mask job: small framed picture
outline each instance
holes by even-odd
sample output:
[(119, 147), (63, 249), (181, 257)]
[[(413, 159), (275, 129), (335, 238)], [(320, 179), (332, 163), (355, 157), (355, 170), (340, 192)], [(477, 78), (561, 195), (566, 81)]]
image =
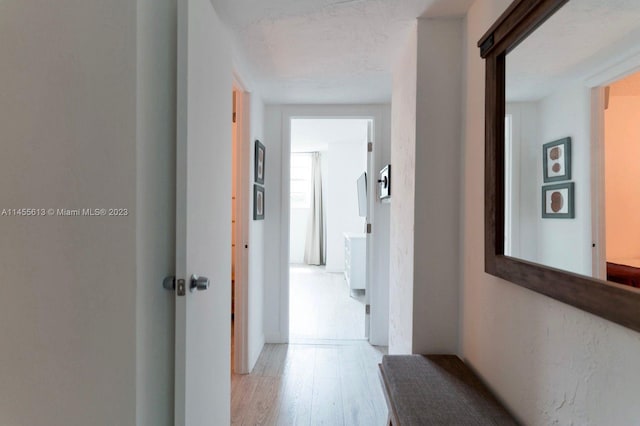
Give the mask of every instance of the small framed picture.
[(570, 219), (575, 218), (574, 205), (574, 183), (572, 182), (543, 186), (542, 189), (542, 218), (559, 218)]
[(254, 164), (255, 162), (254, 170), (255, 182), (260, 184), (264, 184), (265, 162), (265, 147), (259, 140), (255, 140), (255, 155)]
[(264, 187), (260, 186), (261, 185), (254, 184), (253, 199), (253, 220), (264, 220), (264, 202), (265, 204), (264, 195)]
[(571, 180), (571, 138), (567, 137), (562, 139), (550, 142), (543, 145), (543, 166), (544, 182), (546, 183), (567, 180)]

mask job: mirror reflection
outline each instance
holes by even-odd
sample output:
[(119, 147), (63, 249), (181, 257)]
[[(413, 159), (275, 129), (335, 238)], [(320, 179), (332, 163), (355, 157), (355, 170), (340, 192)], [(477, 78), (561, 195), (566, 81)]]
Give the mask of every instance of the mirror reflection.
[(636, 0), (572, 0), (506, 56), (505, 175), (505, 255), (580, 274), (638, 287), (640, 283), (640, 42), (640, 2)]

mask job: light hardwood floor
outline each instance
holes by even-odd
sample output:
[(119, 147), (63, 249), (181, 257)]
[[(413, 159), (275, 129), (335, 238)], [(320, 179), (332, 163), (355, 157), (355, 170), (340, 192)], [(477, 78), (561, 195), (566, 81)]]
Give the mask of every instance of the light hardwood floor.
[(377, 373), (379, 363), (386, 348), (372, 347), (365, 341), (337, 341), (327, 344), (266, 344), (252, 373), (248, 375), (232, 375), (231, 415), (233, 425), (288, 425), (373, 426), (386, 424), (387, 410)]
[(333, 339), (365, 339), (365, 314), (364, 291), (358, 291), (351, 294), (342, 273), (327, 273), (323, 267), (303, 265), (290, 265), (290, 307), (289, 311), (290, 329), (290, 341), (296, 343), (305, 343), (316, 340)]

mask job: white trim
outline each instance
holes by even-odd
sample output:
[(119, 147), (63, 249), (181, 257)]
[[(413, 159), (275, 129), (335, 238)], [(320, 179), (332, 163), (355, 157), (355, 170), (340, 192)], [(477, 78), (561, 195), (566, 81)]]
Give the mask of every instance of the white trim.
[[(383, 111), (385, 104), (372, 104), (370, 105), (287, 105), (282, 107), (282, 156), (281, 179), (281, 228), (279, 305), (280, 309), (279, 316), (280, 336), (265, 336), (267, 341), (287, 343), (289, 339), (289, 264), (290, 202), (288, 195), (290, 190), (291, 120), (296, 118), (315, 119), (363, 119), (374, 120), (374, 138), (378, 135), (382, 135)], [(389, 343), (377, 335), (385, 336), (388, 334), (371, 328), (369, 340), (371, 344), (385, 346)], [(368, 247), (375, 248), (375, 225), (373, 221), (373, 208), (370, 219), (374, 230), (368, 239), (367, 272), (373, 267), (369, 263), (371, 258)], [(375, 138), (369, 173), (373, 177), (377, 175), (376, 165), (380, 156), (376, 149)], [(371, 274), (367, 273), (367, 289), (371, 289), (370, 294), (370, 301), (378, 300), (375, 287), (370, 285)], [(374, 304), (371, 302), (371, 317), (377, 314)]]
[(505, 117), (505, 172), (504, 182), (505, 194), (505, 203), (504, 201), (505, 210), (504, 214), (505, 222), (504, 237), (505, 235), (504, 248), (504, 254), (510, 256), (514, 255), (512, 243), (514, 242), (513, 226), (514, 204), (514, 176), (513, 169), (515, 162), (513, 138), (513, 114), (507, 113)]
[(237, 92), (236, 101), (236, 121), (237, 125), (236, 142), (236, 199), (235, 280), (234, 331), (234, 372), (238, 374), (246, 374), (250, 372), (248, 346), (249, 348), (248, 333), (249, 312), (248, 303), (249, 282), (248, 261), (248, 252), (244, 247), (248, 244), (249, 230), (249, 218), (250, 202), (249, 198), (250, 186), (250, 153), (248, 144), (242, 142), (250, 137), (250, 95), (245, 90), (235, 71), (233, 77), (233, 89)]
[(622, 60), (614, 64), (609, 65), (586, 80), (586, 86), (590, 88), (595, 88), (608, 85), (640, 70), (640, 52), (634, 52)]
[[(374, 152), (376, 145), (375, 119), (368, 119), (367, 127), (367, 155), (366, 153), (367, 162), (366, 166), (367, 176), (366, 188), (368, 204), (365, 225), (365, 233), (368, 224), (374, 225), (375, 205), (378, 195), (377, 187), (378, 173), (375, 169), (375, 163)], [(373, 261), (374, 249), (373, 243), (374, 239), (373, 234), (366, 234), (366, 257), (365, 290), (365, 305), (371, 305), (371, 293), (370, 289), (374, 263)], [(365, 339), (370, 340), (371, 313), (367, 314), (365, 310)], [(371, 152), (368, 151), (368, 143), (371, 143), (373, 148)]]
[(289, 269), (288, 264), (289, 260), (290, 224), (290, 165), (291, 143), (291, 117), (287, 112), (283, 111), (282, 118), (282, 152), (281, 181), (282, 185), (281, 200), (281, 240), (280, 291), (279, 325), (280, 335), (279, 341), (283, 343), (289, 343)]
[(604, 153), (604, 135), (605, 87), (596, 87), (591, 90), (591, 197), (592, 219), (592, 276), (606, 281), (606, 219), (604, 177), (604, 166), (605, 162)]

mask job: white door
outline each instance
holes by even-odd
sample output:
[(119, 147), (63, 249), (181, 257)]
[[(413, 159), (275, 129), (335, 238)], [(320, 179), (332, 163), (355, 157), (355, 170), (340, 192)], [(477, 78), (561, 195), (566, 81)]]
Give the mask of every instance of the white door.
[(375, 166), (373, 151), (374, 131), (373, 129), (374, 121), (369, 119), (367, 127), (367, 163), (366, 168), (368, 177), (367, 188), (367, 212), (365, 220), (366, 246), (365, 299), (365, 338), (370, 339), (370, 313), (371, 295), (374, 263), (373, 260), (373, 241), (372, 234), (368, 232), (369, 225), (373, 226), (374, 207), (377, 199), (377, 183), (378, 175)]
[[(209, 0), (178, 0), (178, 39), (176, 213), (176, 284), (175, 361), (175, 426), (230, 425), (230, 361), (231, 247), (231, 101), (232, 82), (231, 59), (220, 23)], [(193, 274), (210, 279), (210, 287), (205, 290), (190, 290), (190, 280)], [(185, 295), (180, 295), (180, 279), (184, 279)]]

